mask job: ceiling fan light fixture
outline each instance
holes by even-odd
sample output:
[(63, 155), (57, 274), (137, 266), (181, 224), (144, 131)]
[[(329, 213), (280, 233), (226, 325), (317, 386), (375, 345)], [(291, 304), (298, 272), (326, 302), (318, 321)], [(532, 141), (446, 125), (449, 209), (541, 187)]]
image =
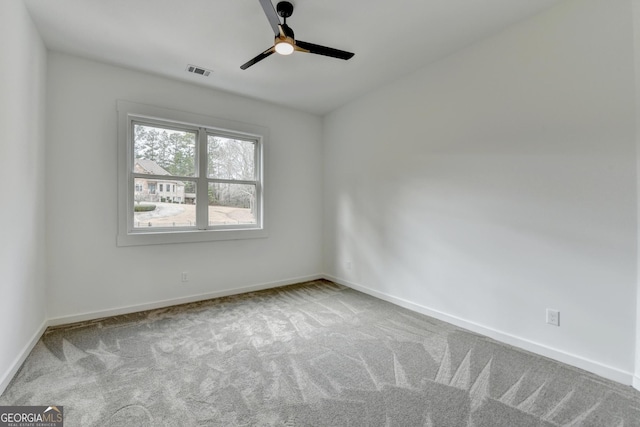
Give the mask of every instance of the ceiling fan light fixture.
[(293, 43), (287, 39), (280, 39), (276, 41), (275, 48), (276, 52), (282, 55), (289, 55), (293, 53), (295, 49), (294, 48)]

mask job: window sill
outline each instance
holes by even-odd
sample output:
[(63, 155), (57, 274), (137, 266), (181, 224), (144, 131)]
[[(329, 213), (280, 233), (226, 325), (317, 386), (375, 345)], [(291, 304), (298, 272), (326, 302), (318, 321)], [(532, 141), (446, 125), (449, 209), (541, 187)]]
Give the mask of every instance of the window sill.
[(264, 229), (222, 229), (220, 230), (204, 230), (157, 232), (130, 233), (117, 236), (117, 246), (122, 247), (162, 244), (193, 243), (226, 240), (236, 240), (262, 238), (268, 237), (268, 232)]

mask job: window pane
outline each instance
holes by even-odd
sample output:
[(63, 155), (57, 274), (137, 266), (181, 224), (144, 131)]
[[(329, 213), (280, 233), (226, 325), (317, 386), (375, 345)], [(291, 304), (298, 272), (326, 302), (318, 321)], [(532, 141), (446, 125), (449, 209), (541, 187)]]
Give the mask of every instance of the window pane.
[(255, 180), (255, 142), (234, 139), (218, 136), (208, 135), (208, 165), (207, 169), (209, 178), (242, 180)]
[(196, 140), (196, 133), (179, 130), (173, 130), (146, 125), (134, 124), (134, 172), (142, 174), (189, 176), (195, 176)]
[[(134, 229), (147, 229), (155, 227), (194, 227), (196, 223), (195, 198), (195, 181), (186, 182), (180, 181), (163, 180), (161, 184), (158, 180), (136, 178), (134, 185)], [(160, 186), (164, 186), (165, 192), (159, 192)], [(176, 191), (169, 191), (174, 185)]]
[(219, 183), (209, 183), (209, 225), (253, 224), (256, 224), (256, 217), (255, 212), (256, 208), (255, 199), (256, 192), (255, 185)]

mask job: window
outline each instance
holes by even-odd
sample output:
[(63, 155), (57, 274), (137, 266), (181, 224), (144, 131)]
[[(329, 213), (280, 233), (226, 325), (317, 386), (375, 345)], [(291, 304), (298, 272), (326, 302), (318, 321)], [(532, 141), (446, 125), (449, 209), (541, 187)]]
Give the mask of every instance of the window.
[(267, 132), (265, 128), (205, 116), (122, 101), (118, 101), (119, 152), (119, 208), (118, 246), (266, 237), (264, 209), (263, 151)]

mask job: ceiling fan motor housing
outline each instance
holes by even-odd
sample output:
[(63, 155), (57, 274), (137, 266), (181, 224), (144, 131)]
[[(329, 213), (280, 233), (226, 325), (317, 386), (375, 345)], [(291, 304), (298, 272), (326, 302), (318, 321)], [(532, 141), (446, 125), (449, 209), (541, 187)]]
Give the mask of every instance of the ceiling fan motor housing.
[(288, 37), (292, 39), (295, 39), (295, 36), (293, 30), (286, 24), (282, 24), (282, 29), (286, 37)]

